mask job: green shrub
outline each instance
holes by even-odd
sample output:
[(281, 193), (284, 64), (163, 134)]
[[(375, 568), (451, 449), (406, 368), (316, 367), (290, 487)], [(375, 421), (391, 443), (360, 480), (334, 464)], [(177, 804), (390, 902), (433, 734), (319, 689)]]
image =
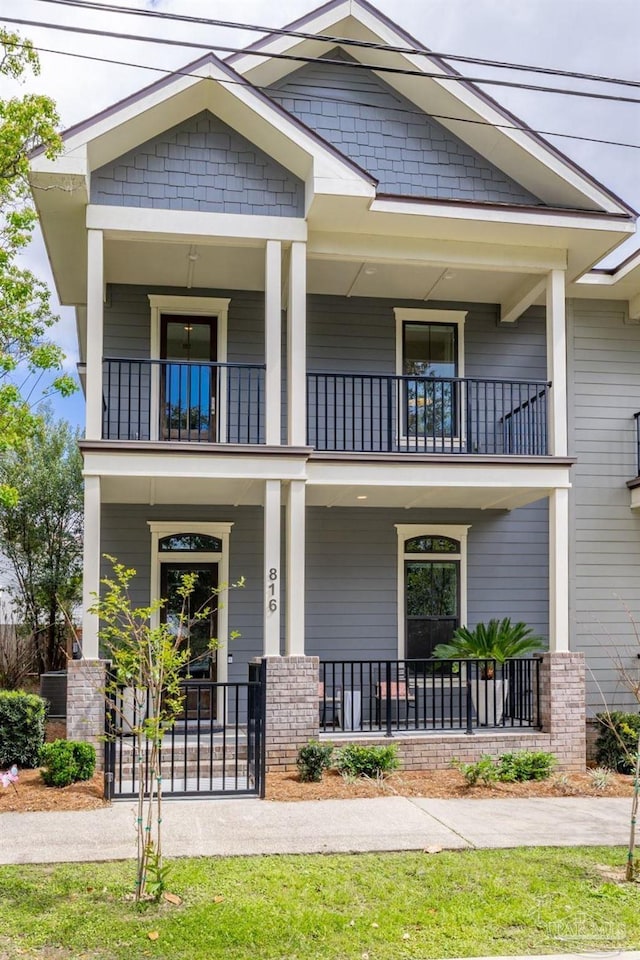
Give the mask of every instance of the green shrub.
[(465, 763), (458, 760), (452, 760), (451, 765), (461, 773), (469, 786), (474, 786), (481, 782), (487, 785), (497, 779), (498, 771), (495, 759), (489, 755), (483, 755), (479, 760), (473, 763)]
[(498, 762), (497, 776), (500, 781), (507, 782), (516, 782), (548, 779), (552, 773), (556, 760), (553, 754), (542, 751), (520, 751), (515, 753), (508, 753), (500, 756)]
[(640, 726), (640, 714), (615, 711), (596, 714), (596, 718), (600, 725), (600, 729), (596, 744), (596, 761), (600, 765), (624, 774), (630, 774), (634, 772)]
[(39, 765), (40, 753), (44, 740), (47, 706), (46, 701), (34, 694), (28, 694), (21, 691), (0, 691), (0, 769), (5, 769), (14, 764), (22, 768), (35, 768)]
[(302, 782), (317, 782), (321, 781), (324, 771), (330, 767), (333, 750), (333, 744), (323, 744), (318, 741), (312, 740), (306, 745), (298, 749), (297, 764), (299, 771), (299, 777)]
[(385, 746), (361, 746), (352, 744), (345, 747), (338, 752), (334, 764), (339, 773), (344, 776), (377, 778), (394, 771), (399, 765), (396, 745), (392, 744)]
[(43, 767), (41, 774), (43, 780), (47, 786), (63, 787), (75, 782), (90, 779), (94, 774), (96, 757), (94, 747), (89, 743), (70, 741), (60, 739), (44, 745), (41, 752), (41, 759)]

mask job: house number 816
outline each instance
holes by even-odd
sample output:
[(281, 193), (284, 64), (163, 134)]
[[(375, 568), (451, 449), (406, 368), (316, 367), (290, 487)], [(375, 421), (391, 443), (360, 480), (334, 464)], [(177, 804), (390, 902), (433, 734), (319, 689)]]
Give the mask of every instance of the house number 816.
[(269, 578), (268, 591), (267, 589), (268, 597), (268, 607), (271, 612), (275, 612), (278, 608), (278, 602), (276, 598), (276, 583), (278, 579), (278, 573), (277, 568), (270, 568), (268, 576)]

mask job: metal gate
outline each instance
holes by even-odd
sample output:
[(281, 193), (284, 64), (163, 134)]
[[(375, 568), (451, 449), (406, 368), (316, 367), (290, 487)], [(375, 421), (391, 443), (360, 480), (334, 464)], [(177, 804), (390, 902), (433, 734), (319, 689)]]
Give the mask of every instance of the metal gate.
[[(186, 680), (181, 684), (184, 699), (182, 712), (163, 737), (160, 758), (163, 797), (216, 796), (264, 796), (264, 673), (259, 664), (258, 669), (252, 672), (248, 682), (220, 683), (203, 680)], [(105, 797), (110, 800), (137, 797), (142, 771), (146, 790), (149, 786), (151, 743), (143, 737), (141, 759), (137, 754), (137, 738), (133, 732), (149, 714), (149, 693), (121, 687), (107, 695), (105, 754)]]

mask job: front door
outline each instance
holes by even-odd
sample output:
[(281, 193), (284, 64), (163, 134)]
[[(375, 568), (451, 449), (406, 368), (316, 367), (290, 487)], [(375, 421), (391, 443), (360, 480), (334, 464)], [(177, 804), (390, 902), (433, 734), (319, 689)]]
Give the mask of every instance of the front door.
[[(161, 567), (161, 595), (166, 601), (161, 614), (163, 621), (175, 625), (177, 631), (182, 611), (190, 624), (186, 640), (189, 646), (189, 662), (185, 672), (185, 679), (217, 681), (217, 652), (210, 649), (210, 641), (217, 636), (217, 603), (214, 593), (218, 585), (218, 563), (195, 562), (162, 562)], [(213, 688), (204, 686), (200, 689), (195, 685), (191, 689), (187, 688), (186, 707), (186, 719), (214, 719), (216, 715), (216, 698), (213, 694)], [(185, 602), (179, 593), (185, 573), (196, 575), (193, 591)], [(211, 613), (194, 621), (195, 617), (207, 609), (211, 607)]]
[(161, 359), (168, 362), (162, 364), (161, 382), (162, 386), (160, 437), (172, 440), (213, 441), (217, 439), (216, 421), (217, 369), (213, 364), (217, 357), (217, 318), (173, 315), (163, 315), (161, 327)]
[(459, 612), (460, 589), (459, 584), (459, 561), (442, 559), (405, 560), (405, 605), (406, 655), (408, 659), (430, 659), (436, 644), (449, 642), (460, 623)]

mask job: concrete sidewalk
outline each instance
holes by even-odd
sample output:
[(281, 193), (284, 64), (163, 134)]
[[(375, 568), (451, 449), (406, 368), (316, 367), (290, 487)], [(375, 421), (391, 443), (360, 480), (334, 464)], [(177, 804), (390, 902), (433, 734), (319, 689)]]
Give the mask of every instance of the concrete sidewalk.
[[(312, 801), (290, 803), (243, 799), (165, 801), (163, 809), (164, 851), (167, 856), (223, 856), (286, 853), (312, 853), (420, 850), (430, 847), (457, 849), (537, 846), (619, 845), (627, 842), (631, 801), (624, 798), (548, 798), (496, 800), (396, 798)], [(127, 859), (135, 855), (134, 803), (121, 800), (108, 808), (91, 811), (48, 813), (9, 813), (0, 815), (0, 864)]]

